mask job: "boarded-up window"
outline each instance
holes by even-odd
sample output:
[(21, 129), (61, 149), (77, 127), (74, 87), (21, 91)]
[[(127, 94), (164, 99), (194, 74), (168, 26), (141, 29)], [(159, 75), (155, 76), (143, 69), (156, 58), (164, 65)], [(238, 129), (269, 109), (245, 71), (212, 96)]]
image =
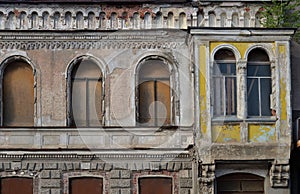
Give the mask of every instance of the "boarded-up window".
[(237, 99), (236, 94), (237, 96), (236, 77), (236, 61), (233, 52), (227, 49), (221, 49), (215, 54), (214, 58), (215, 62), (214, 61), (213, 78), (214, 79), (213, 86), (214, 92), (213, 96), (214, 108), (214, 115), (219, 116), (236, 115), (237, 107)]
[(71, 104), (70, 109), (71, 113), (70, 126), (87, 127), (99, 126), (102, 125), (102, 101), (103, 97), (102, 88), (102, 72), (96, 64), (90, 60), (80, 60), (74, 67), (72, 71), (71, 78)]
[(79, 177), (77, 178), (71, 178), (69, 181), (69, 193), (72, 194), (103, 194), (103, 180), (102, 178), (90, 177)]
[(1, 178), (1, 194), (33, 194), (33, 179), (29, 178), (23, 178), (13, 177), (11, 178)]
[(219, 178), (217, 178), (217, 194), (245, 194), (243, 193), (252, 194), (263, 194), (264, 192), (264, 178), (255, 175), (242, 173), (238, 173), (240, 174), (232, 174), (223, 176)]
[(250, 52), (248, 56), (247, 71), (247, 90), (248, 112), (248, 116), (271, 116), (270, 104), (271, 84), (271, 71), (269, 58), (266, 52), (262, 49), (255, 49)]
[(172, 194), (172, 187), (173, 189), (172, 182), (172, 178), (162, 177), (147, 177), (143, 178), (140, 178), (139, 181), (139, 194)]
[(140, 125), (147, 126), (154, 126), (171, 125), (171, 106), (170, 77), (170, 73), (166, 64), (159, 60), (149, 60), (142, 64), (139, 70), (138, 89), (138, 111), (137, 120)]
[(33, 72), (31, 66), (26, 63), (22, 61), (15, 61), (8, 64), (7, 65), (4, 71), (3, 84), (3, 126), (34, 126), (34, 79)]

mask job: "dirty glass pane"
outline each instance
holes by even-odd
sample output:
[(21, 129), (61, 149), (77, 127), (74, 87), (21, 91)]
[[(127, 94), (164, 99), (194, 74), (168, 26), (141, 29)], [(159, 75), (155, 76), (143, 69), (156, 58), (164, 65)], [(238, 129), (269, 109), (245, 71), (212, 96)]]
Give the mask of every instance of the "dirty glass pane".
[(90, 80), (88, 83), (88, 110), (89, 126), (98, 126), (102, 124), (102, 82), (97, 80)]
[(254, 65), (250, 63), (248, 63), (247, 74), (249, 76), (271, 76), (271, 72), (270, 65)]
[(261, 100), (262, 108), (261, 106), (262, 116), (271, 116), (270, 103), (271, 86), (271, 82), (270, 78), (264, 78), (266, 79), (261, 79)]
[(259, 116), (259, 101), (258, 84), (258, 79), (252, 78), (248, 78), (247, 80), (247, 84), (248, 92), (247, 90), (248, 111), (248, 115), (251, 116)]
[(226, 103), (226, 115), (235, 115), (236, 113), (236, 106), (237, 102), (236, 97), (236, 77), (226, 77), (225, 81), (225, 85), (226, 97), (225, 95)]
[(170, 100), (171, 99), (170, 92), (169, 81), (160, 81), (156, 82), (157, 93), (156, 106), (157, 121), (157, 125), (160, 126), (165, 125), (169, 125), (171, 124), (170, 113), (170, 108), (171, 110), (170, 103), (171, 105)]
[(219, 116), (220, 116), (224, 115), (224, 100), (222, 100), (224, 96), (224, 80), (222, 76), (219, 76), (214, 78), (214, 86), (213, 84), (214, 89), (214, 93), (213, 97), (214, 103), (214, 115)]
[(139, 123), (142, 125), (150, 126), (154, 126), (155, 124), (155, 118), (154, 120), (155, 114), (155, 109), (154, 98), (155, 100), (154, 93), (154, 81), (145, 81), (139, 85)]
[(16, 61), (7, 65), (4, 71), (3, 86), (3, 126), (34, 126), (34, 78), (31, 66), (26, 63), (18, 61)]
[(22, 178), (14, 177), (12, 178), (1, 178), (1, 194), (33, 194), (33, 179), (29, 178)]
[(86, 80), (75, 80), (73, 81), (72, 94), (72, 104), (73, 114), (74, 124), (77, 126), (85, 126), (87, 125), (86, 120)]
[(161, 177), (162, 178), (156, 177), (148, 177), (146, 178), (140, 178), (139, 181), (139, 194), (172, 194), (172, 180), (171, 178), (167, 178)]
[(102, 73), (99, 67), (95, 63), (90, 60), (80, 60), (74, 67), (71, 74), (72, 80), (72, 93), (71, 91), (72, 102), (71, 109), (73, 116), (71, 119), (71, 126), (88, 127), (94, 127), (102, 125), (102, 100), (103, 96), (102, 91)]
[(73, 178), (69, 179), (69, 193), (72, 194), (103, 194), (103, 180), (102, 178), (86, 177), (80, 177), (78, 178)]
[(168, 78), (169, 79), (170, 74), (168, 68), (168, 66), (161, 61), (157, 60), (151, 60), (147, 61), (140, 67), (139, 78), (143, 80), (144, 79), (164, 78)]

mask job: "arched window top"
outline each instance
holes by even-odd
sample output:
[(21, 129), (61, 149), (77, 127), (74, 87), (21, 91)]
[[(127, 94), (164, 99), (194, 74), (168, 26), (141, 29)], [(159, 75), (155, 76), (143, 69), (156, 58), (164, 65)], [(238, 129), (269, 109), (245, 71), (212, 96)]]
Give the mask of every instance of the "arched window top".
[(73, 78), (82, 78), (91, 77), (95, 78), (96, 77), (102, 76), (102, 74), (101, 70), (98, 66), (93, 60), (87, 59), (81, 59), (73, 66), (71, 76)]
[(170, 72), (167, 64), (165, 64), (162, 60), (156, 59), (150, 59), (146, 61), (139, 66), (139, 76), (145, 78), (169, 78), (170, 74)]
[(252, 62), (256, 61), (259, 62), (257, 61), (263, 62), (267, 62), (269, 61), (269, 57), (265, 50), (261, 48), (257, 48), (252, 50), (251, 50), (249, 54), (248, 55), (248, 61)]
[(234, 180), (239, 180), (243, 179), (252, 180), (264, 180), (264, 177), (259, 176), (254, 174), (246, 173), (231, 173), (229, 174), (228, 174), (218, 177), (218, 180), (229, 180), (227, 179)]
[(214, 56), (214, 60), (236, 60), (235, 57), (234, 53), (230, 50), (226, 48), (227, 49), (221, 49), (216, 52)]

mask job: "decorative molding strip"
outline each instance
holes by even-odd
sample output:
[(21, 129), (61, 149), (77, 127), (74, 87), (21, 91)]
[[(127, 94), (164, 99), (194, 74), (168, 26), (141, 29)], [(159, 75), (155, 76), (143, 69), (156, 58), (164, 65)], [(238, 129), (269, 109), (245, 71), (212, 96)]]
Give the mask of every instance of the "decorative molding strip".
[(283, 163), (278, 163), (280, 162), (276, 161), (272, 164), (272, 166), (270, 170), (270, 178), (271, 186), (275, 188), (276, 188), (280, 187), (285, 188), (289, 186), (289, 175), (290, 167), (288, 161)]

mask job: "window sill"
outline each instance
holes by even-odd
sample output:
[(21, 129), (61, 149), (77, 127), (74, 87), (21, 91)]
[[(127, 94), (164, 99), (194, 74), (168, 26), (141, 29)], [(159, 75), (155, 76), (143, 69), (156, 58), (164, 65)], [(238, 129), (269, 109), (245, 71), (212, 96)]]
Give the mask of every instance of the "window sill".
[(279, 119), (275, 117), (277, 116), (256, 117), (249, 117), (245, 119), (241, 119), (236, 117), (228, 116), (230, 117), (216, 117), (212, 118), (212, 122), (215, 123), (238, 123), (242, 122), (253, 123), (274, 123)]

